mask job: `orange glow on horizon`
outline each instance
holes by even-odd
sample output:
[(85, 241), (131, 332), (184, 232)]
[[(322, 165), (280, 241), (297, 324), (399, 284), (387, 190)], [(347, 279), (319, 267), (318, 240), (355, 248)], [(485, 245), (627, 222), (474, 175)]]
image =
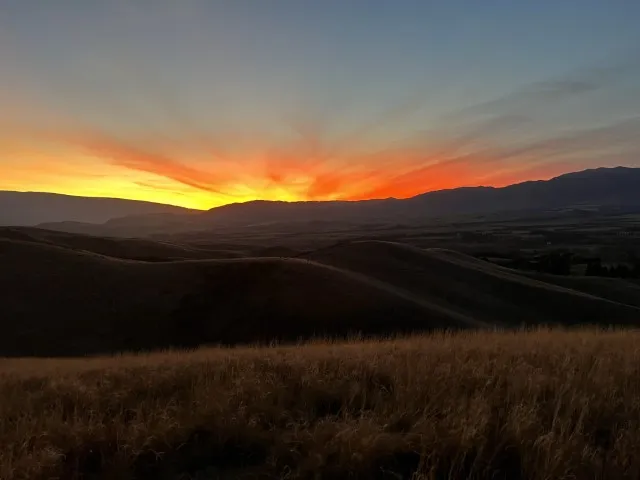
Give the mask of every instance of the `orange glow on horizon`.
[(267, 142), (263, 139), (246, 142), (234, 152), (226, 151), (207, 141), (172, 140), (165, 138), (123, 138), (76, 126), (46, 130), (15, 130), (9, 135), (0, 133), (0, 158), (9, 159), (0, 162), (0, 190), (41, 191), (82, 196), (113, 197), (163, 203), (198, 209), (207, 209), (226, 204), (256, 200), (300, 201), (327, 200), (360, 200), (395, 197), (406, 198), (430, 191), (467, 186), (501, 186), (533, 179), (545, 179), (574, 169), (569, 162), (541, 161), (549, 147), (545, 142), (516, 152), (483, 142), (482, 148), (460, 141), (421, 142), (366, 149), (364, 143), (356, 152), (322, 141), (311, 133), (289, 141)]
[(256, 200), (296, 201), (343, 200), (351, 201), (393, 197), (406, 198), (430, 191), (467, 186), (502, 186), (532, 179), (546, 179), (570, 170), (566, 165), (553, 165), (519, 169), (510, 168), (491, 171), (469, 165), (451, 165), (436, 163), (425, 167), (406, 165), (357, 168), (334, 169), (308, 168), (307, 172), (285, 169), (278, 173), (265, 173), (264, 165), (259, 162), (245, 168), (241, 175), (232, 175), (230, 171), (220, 176), (175, 163), (131, 163), (125, 155), (112, 162), (99, 156), (94, 157), (78, 156), (72, 163), (67, 155), (64, 164), (48, 159), (24, 161), (10, 165), (0, 165), (0, 190), (37, 191), (95, 197), (111, 197), (162, 203), (203, 210), (226, 204)]
[(206, 148), (201, 149), (200, 154), (188, 159), (179, 156), (180, 145), (149, 148), (154, 142), (131, 142), (86, 132), (62, 135), (58, 131), (54, 137), (35, 142), (0, 141), (0, 154), (14, 159), (0, 164), (0, 190), (43, 191), (83, 196), (114, 197), (171, 204), (198, 209), (206, 209), (225, 204), (255, 200), (303, 201), (312, 200), (360, 200), (391, 197), (404, 198), (435, 190), (478, 185), (497, 187), (532, 179), (546, 179), (571, 169), (567, 164), (511, 163), (500, 151), (460, 155), (455, 148), (437, 149), (426, 146), (380, 151), (373, 154), (328, 154), (321, 152), (310, 152), (304, 143), (276, 149), (258, 149), (222, 159), (208, 155)]

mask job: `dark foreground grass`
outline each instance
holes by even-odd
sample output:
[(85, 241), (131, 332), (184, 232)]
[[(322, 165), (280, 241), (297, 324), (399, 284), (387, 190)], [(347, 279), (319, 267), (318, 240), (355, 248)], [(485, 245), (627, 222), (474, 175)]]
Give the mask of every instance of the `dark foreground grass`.
[(640, 470), (640, 332), (540, 331), (525, 333), (484, 333), (428, 336), (381, 342), (320, 343), (297, 347), (224, 349), (78, 360), (0, 360), (0, 479), (28, 479), (322, 478), (517, 479), (638, 479)]

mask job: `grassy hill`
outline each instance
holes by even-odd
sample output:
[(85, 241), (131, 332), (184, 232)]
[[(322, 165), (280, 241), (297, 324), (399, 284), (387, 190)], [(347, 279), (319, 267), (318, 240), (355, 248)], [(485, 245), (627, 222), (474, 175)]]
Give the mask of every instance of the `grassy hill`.
[[(388, 242), (356, 242), (308, 253), (295, 259), (274, 257), (151, 262), (129, 260), (142, 252), (171, 255), (164, 260), (183, 254), (208, 255), (207, 251), (149, 241), (104, 239), (32, 230), (4, 230), (0, 240), (0, 287), (3, 317), (0, 321), (0, 355), (73, 355), (218, 343), (228, 344), (306, 338), (317, 336), (345, 336), (353, 333), (378, 334), (481, 327), (579, 323), (633, 325), (640, 323), (640, 306), (631, 299), (639, 286), (620, 281), (615, 289), (590, 283), (585, 288), (537, 279), (447, 250), (425, 250)], [(611, 300), (598, 295), (616, 291)]]
[(640, 458), (637, 454), (640, 437), (640, 332), (556, 331), (442, 334), (393, 340), (269, 348), (212, 349), (74, 360), (17, 359), (0, 361), (0, 477), (4, 480), (86, 479), (99, 480), (250, 479), (525, 480), (634, 480), (640, 477)]
[(638, 287), (627, 282), (616, 282), (618, 289), (612, 288), (612, 282), (601, 284), (572, 279), (568, 281), (558, 280), (552, 276), (535, 276), (497, 266), (460, 253), (442, 249), (422, 249), (398, 243), (377, 241), (358, 241), (323, 249), (307, 254), (305, 257), (317, 262), (355, 271), (403, 289), (428, 301), (481, 321), (501, 325), (517, 326), (520, 322), (524, 324), (547, 323), (569, 324), (574, 323), (615, 323), (640, 322), (637, 298), (633, 295), (638, 291)]
[(617, 302), (640, 307), (640, 283), (636, 280), (624, 280), (612, 278), (590, 277), (580, 277), (562, 276), (525, 272), (521, 272), (525, 275), (538, 280), (568, 288), (609, 299)]
[(437, 307), (354, 274), (300, 259), (280, 259), (276, 258), (190, 261), (156, 263), (128, 261), (31, 242), (0, 240), (0, 288), (4, 295), (0, 342), (0, 355), (76, 355), (86, 353), (196, 345), (202, 343), (266, 341), (323, 335), (340, 335), (355, 331), (378, 333), (473, 326), (472, 320)]
[(17, 240), (61, 247), (81, 252), (90, 252), (115, 258), (148, 261), (161, 261), (195, 259), (230, 258), (237, 258), (243, 256), (239, 252), (228, 249), (222, 249), (211, 247), (197, 247), (189, 245), (135, 238), (117, 238), (75, 234), (30, 227), (0, 227), (0, 239)]

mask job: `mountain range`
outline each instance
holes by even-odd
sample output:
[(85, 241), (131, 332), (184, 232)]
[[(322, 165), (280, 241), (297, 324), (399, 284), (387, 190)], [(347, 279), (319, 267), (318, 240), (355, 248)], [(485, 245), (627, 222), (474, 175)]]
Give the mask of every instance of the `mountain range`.
[(47, 222), (62, 222), (67, 221), (93, 223), (102, 223), (114, 218), (136, 215), (150, 215), (168, 213), (189, 213), (188, 209), (176, 206), (155, 203), (114, 198), (85, 197), (39, 192), (28, 192), (0, 191), (0, 226), (32, 226)]
[(231, 227), (235, 228), (260, 225), (287, 224), (299, 222), (396, 223), (417, 223), (442, 216), (515, 212), (537, 212), (568, 209), (621, 209), (640, 210), (640, 168), (617, 167), (586, 170), (567, 174), (544, 181), (530, 181), (499, 188), (489, 187), (467, 187), (429, 192), (406, 199), (393, 198), (361, 201), (306, 201), (302, 202), (256, 201), (226, 205), (206, 211), (191, 210), (167, 205), (117, 199), (87, 198), (38, 193), (0, 192), (0, 225), (39, 226), (46, 229), (88, 234), (118, 236), (143, 236), (156, 233), (179, 233)]

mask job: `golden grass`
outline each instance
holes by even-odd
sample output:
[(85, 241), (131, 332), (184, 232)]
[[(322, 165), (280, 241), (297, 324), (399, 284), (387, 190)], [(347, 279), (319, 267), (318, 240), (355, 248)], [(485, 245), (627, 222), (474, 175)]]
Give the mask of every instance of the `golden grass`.
[(72, 360), (0, 359), (0, 479), (312, 478), (531, 479), (638, 479), (640, 473), (640, 331), (538, 331), (533, 332), (436, 334), (395, 340), (313, 344), (289, 347), (218, 349)]

